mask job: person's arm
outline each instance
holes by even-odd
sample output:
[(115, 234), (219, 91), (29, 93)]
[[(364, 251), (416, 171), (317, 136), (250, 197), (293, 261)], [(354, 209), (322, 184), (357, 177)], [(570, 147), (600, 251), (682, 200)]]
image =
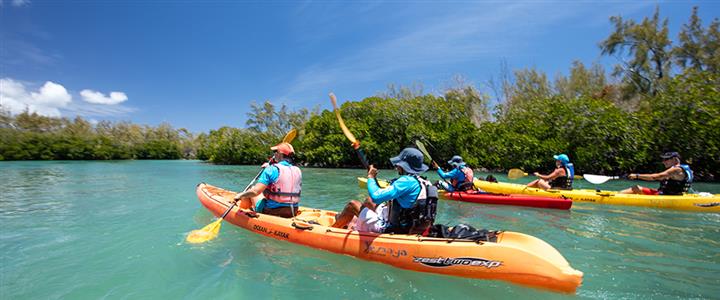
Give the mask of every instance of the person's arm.
[(372, 164), (369, 168), (368, 173), (367, 189), (370, 197), (375, 204), (379, 204), (392, 199), (396, 197), (398, 192), (395, 186), (395, 182), (386, 188), (382, 189), (378, 186), (376, 180), (370, 180), (375, 178), (377, 173), (377, 168), (376, 170)]
[(262, 183), (258, 182), (246, 191), (241, 193), (238, 193), (233, 199), (238, 200), (242, 198), (252, 198), (263, 193), (267, 186)]
[(632, 174), (627, 178), (632, 179), (637, 179), (647, 181), (657, 181), (664, 180), (670, 178), (675, 172), (682, 171), (681, 168), (671, 167), (670, 168), (664, 171), (659, 173), (645, 174)]
[(265, 168), (262, 172), (255, 185), (246, 191), (237, 194), (234, 198), (236, 200), (243, 198), (250, 198), (255, 197), (263, 193), (267, 186), (276, 181), (279, 176), (279, 170), (275, 166), (270, 166)]
[(541, 176), (541, 178), (547, 181), (549, 181), (553, 180), (558, 177), (563, 176), (565, 176), (565, 169), (563, 168), (557, 168), (550, 174), (545, 176)]
[(443, 179), (453, 178), (452, 177), (456, 169), (454, 169), (448, 172), (445, 172), (440, 168), (437, 169), (437, 174)]

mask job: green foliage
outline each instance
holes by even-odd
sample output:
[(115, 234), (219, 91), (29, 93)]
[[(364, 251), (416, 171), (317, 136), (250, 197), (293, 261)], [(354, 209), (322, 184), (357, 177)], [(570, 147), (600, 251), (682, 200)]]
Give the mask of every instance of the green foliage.
[(656, 153), (664, 151), (678, 151), (686, 160), (690, 161), (698, 177), (704, 177), (717, 176), (720, 169), (720, 96), (720, 77), (717, 73), (705, 72), (698, 72), (689, 68), (686, 73), (673, 79), (669, 84), (666, 92), (650, 102), (644, 113), (648, 116), (654, 133), (652, 143), (652, 147)]
[[(181, 130), (175, 130), (167, 124), (163, 124), (155, 128), (127, 123), (119, 123), (101, 122), (94, 126), (82, 118), (78, 117), (71, 121), (65, 118), (52, 118), (26, 112), (13, 116), (7, 111), (0, 111), (2, 123), (0, 127), (0, 160), (98, 160), (121, 159), (167, 159), (192, 158), (181, 151), (181, 145), (193, 144), (192, 135), (180, 135)], [(186, 153), (192, 155), (194, 150)]]
[(702, 22), (697, 13), (698, 8), (694, 7), (691, 17), (688, 24), (684, 24), (679, 36), (680, 45), (674, 48), (673, 52), (677, 64), (683, 68), (690, 68), (696, 71), (702, 71), (707, 70), (715, 73), (720, 72), (720, 21), (716, 17), (707, 29), (702, 28)]
[[(637, 23), (633, 20), (625, 20), (620, 16), (614, 16), (609, 19), (614, 24), (615, 30), (608, 38), (600, 43), (602, 54), (617, 55), (622, 63), (616, 66), (614, 74), (622, 77), (624, 81), (625, 95), (628, 99), (638, 94), (645, 95), (655, 95), (661, 87), (662, 82), (668, 75), (671, 65), (671, 42), (668, 36), (668, 19), (660, 20), (659, 6), (651, 18), (644, 18), (642, 22)], [(627, 60), (622, 56), (626, 55), (623, 51), (627, 51)]]
[(252, 130), (223, 127), (217, 130), (211, 130), (208, 135), (203, 134), (199, 136), (198, 158), (220, 164), (256, 164), (265, 160), (269, 154), (269, 148), (280, 141), (273, 134), (267, 133), (260, 133)]

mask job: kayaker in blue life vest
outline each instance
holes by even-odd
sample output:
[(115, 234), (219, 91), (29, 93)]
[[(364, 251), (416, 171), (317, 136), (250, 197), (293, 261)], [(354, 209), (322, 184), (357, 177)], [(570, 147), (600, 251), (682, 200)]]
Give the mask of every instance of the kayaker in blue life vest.
[(681, 164), (681, 158), (678, 152), (668, 152), (661, 155), (663, 163), (667, 169), (663, 172), (650, 174), (630, 174), (627, 179), (638, 179), (648, 181), (661, 181), (658, 189), (649, 188), (638, 185), (632, 187), (621, 191), (621, 193), (628, 194), (660, 195), (681, 195), (687, 192), (691, 186), (694, 178), (693, 172), (687, 164)]
[[(390, 159), (391, 164), (396, 168), (400, 177), (391, 181), (389, 186), (381, 189), (375, 180), (378, 170), (371, 165), (368, 171), (367, 189), (369, 196), (364, 203), (352, 199), (337, 217), (333, 227), (342, 228), (349, 224), (353, 217), (357, 215), (359, 227), (378, 233), (419, 234), (427, 233), (434, 220), (437, 197), (437, 190), (431, 183), (418, 175), (428, 170), (428, 166), (423, 163), (423, 155), (417, 148), (404, 148), (399, 155)], [(377, 209), (379, 204), (381, 209)]]
[(291, 144), (284, 142), (270, 148), (274, 152), (272, 163), (263, 170), (255, 185), (246, 191), (236, 195), (233, 199), (241, 201), (239, 207), (246, 209), (251, 208), (256, 212), (288, 218), (293, 217), (297, 214), (300, 198), (302, 179), (302, 174), (299, 168), (291, 164), (294, 153), (294, 149)]
[(574, 176), (575, 175), (574, 166), (570, 161), (569, 157), (565, 154), (559, 154), (552, 157), (556, 160), (556, 169), (548, 175), (542, 175), (535, 171), (534, 175), (539, 178), (527, 184), (528, 187), (540, 188), (546, 190), (551, 189), (549, 188), (558, 189), (571, 190)]
[(442, 169), (437, 163), (433, 161), (433, 167), (437, 169), (437, 174), (443, 179), (451, 179), (450, 184), (443, 180), (438, 182), (438, 187), (449, 192), (458, 191), (464, 191), (469, 189), (473, 189), (474, 174), (471, 168), (466, 165), (461, 156), (455, 154), (448, 163), (453, 166), (452, 170), (445, 172)]

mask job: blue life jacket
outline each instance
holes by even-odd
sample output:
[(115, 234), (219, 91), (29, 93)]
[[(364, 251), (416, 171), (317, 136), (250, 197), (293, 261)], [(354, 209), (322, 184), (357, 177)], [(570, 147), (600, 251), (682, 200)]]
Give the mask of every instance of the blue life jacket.
[(572, 190), (572, 186), (574, 177), (574, 166), (571, 162), (565, 165), (557, 168), (564, 168), (566, 175), (558, 177), (549, 182), (551, 188), (568, 190)]
[(693, 173), (687, 164), (682, 164), (678, 167), (682, 168), (685, 173), (685, 179), (683, 180), (666, 179), (660, 182), (660, 186), (658, 189), (659, 194), (666, 195), (681, 195), (689, 190), (693, 181), (694, 177)]

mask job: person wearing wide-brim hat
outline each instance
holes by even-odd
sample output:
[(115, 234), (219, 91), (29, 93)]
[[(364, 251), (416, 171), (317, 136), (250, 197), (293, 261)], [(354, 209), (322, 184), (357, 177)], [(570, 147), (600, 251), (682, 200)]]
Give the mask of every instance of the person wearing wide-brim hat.
[(553, 172), (547, 175), (542, 175), (535, 171), (534, 175), (539, 178), (527, 184), (528, 187), (540, 188), (546, 190), (551, 189), (549, 188), (571, 190), (574, 176), (575, 175), (574, 166), (570, 161), (569, 157), (565, 154), (559, 154), (553, 156), (556, 162), (556, 167)]
[(403, 219), (410, 209), (414, 207), (417, 201), (424, 202), (428, 194), (427, 188), (432, 184), (419, 176), (430, 168), (423, 162), (424, 156), (417, 148), (405, 148), (398, 155), (389, 159), (401, 177), (391, 181), (390, 185), (381, 189), (375, 179), (378, 171), (373, 165), (369, 166), (367, 188), (369, 196), (364, 203), (354, 200), (350, 201), (342, 212), (336, 217), (336, 221), (333, 227), (342, 228), (349, 224), (353, 217), (357, 215), (358, 219), (355, 228), (360, 231), (408, 233), (411, 229), (407, 219)]
[(440, 181), (437, 183), (439, 187), (449, 192), (466, 190), (473, 188), (474, 174), (471, 168), (467, 166), (462, 157), (458, 155), (454, 155), (448, 162), (454, 168), (446, 173), (442, 169), (437, 163), (433, 161), (433, 167), (437, 169), (438, 175), (443, 179), (450, 179), (451, 181), (449, 185), (446, 181)]
[(638, 185), (632, 187), (621, 191), (621, 193), (630, 194), (658, 195), (681, 195), (689, 190), (693, 181), (694, 177), (693, 173), (689, 166), (681, 163), (681, 158), (678, 152), (665, 152), (661, 157), (666, 170), (660, 173), (646, 174), (629, 174), (628, 179), (636, 179), (650, 181), (661, 181), (658, 189), (649, 188)]

